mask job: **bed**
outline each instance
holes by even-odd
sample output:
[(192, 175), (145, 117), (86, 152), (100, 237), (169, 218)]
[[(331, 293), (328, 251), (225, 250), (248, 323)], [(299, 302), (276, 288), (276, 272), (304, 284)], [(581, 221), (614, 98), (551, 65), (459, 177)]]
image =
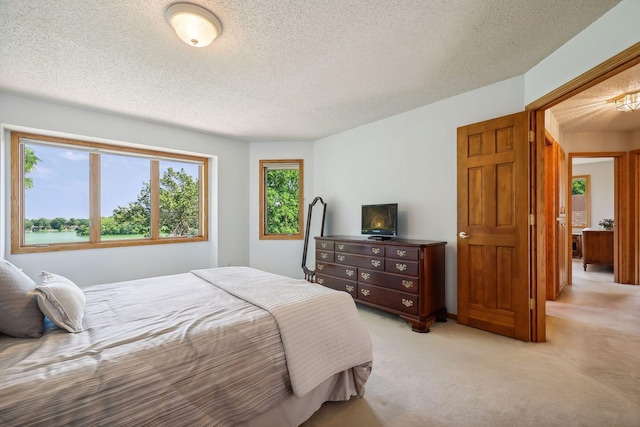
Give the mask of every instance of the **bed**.
[(300, 425), (326, 401), (341, 401), (362, 395), (372, 367), (372, 343), (350, 296), (318, 285), (245, 267), (224, 267), (192, 271), (188, 273), (91, 286), (81, 289), (86, 302), (80, 332), (71, 333), (45, 320), (44, 332), (40, 338), (14, 338), (0, 334), (0, 425), (44, 425), (178, 425), (201, 426), (225, 425), (269, 426)]

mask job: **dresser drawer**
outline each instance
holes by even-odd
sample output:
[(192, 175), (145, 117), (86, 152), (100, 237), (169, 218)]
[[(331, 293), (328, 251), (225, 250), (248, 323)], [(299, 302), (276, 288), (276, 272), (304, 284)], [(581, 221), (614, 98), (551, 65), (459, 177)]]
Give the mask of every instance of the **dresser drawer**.
[(410, 276), (419, 276), (419, 263), (414, 261), (408, 261), (396, 259), (386, 259), (385, 267), (385, 271), (390, 272), (398, 273)]
[(375, 256), (384, 257), (385, 253), (385, 246), (377, 244), (364, 244), (342, 243), (338, 242), (335, 246), (335, 250), (339, 252), (349, 253), (363, 255), (370, 255)]
[(387, 248), (386, 255), (388, 258), (401, 259), (413, 260), (415, 261), (419, 260), (419, 254), (420, 250), (416, 247), (405, 247), (389, 246)]
[(363, 255), (355, 255), (346, 253), (336, 252), (335, 255), (335, 263), (355, 266), (384, 271), (385, 265), (384, 258), (361, 256)]
[(316, 240), (316, 248), (320, 250), (333, 250), (334, 248), (334, 242), (332, 241)]
[(329, 251), (317, 250), (316, 253), (316, 260), (321, 261), (330, 262), (334, 262), (334, 257), (335, 253), (333, 251)]
[(352, 266), (348, 266), (328, 263), (316, 261), (316, 273), (349, 279), (353, 280), (357, 280), (357, 268)]
[(410, 276), (389, 273), (364, 269), (358, 269), (358, 279), (359, 283), (369, 284), (411, 293), (416, 294), (418, 293), (419, 278)]
[(316, 283), (336, 290), (348, 292), (350, 294), (355, 298), (357, 294), (357, 282), (336, 277), (318, 274), (316, 276)]
[(383, 306), (408, 314), (418, 314), (418, 296), (416, 295), (364, 284), (360, 282), (358, 285), (358, 292), (357, 299), (366, 302)]

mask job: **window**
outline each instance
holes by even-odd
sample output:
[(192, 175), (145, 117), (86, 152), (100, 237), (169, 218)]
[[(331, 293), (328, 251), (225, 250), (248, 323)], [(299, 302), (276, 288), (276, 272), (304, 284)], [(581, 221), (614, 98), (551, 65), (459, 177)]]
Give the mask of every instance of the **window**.
[(11, 167), (12, 193), (11, 211), (12, 227), (12, 253), (24, 253), (182, 242), (207, 240), (207, 186), (208, 158), (32, 134), (13, 132), (12, 136)]
[(573, 227), (590, 227), (590, 175), (572, 176), (572, 196), (571, 194), (572, 224)]
[(260, 239), (303, 239), (302, 225), (303, 221), (303, 160), (260, 160)]

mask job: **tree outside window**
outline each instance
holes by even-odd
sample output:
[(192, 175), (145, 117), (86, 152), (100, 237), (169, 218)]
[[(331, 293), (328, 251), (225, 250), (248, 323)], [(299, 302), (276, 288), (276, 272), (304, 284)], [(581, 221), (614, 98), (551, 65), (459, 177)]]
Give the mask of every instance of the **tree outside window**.
[(582, 175), (580, 176), (573, 176), (571, 184), (572, 184), (571, 204), (572, 210), (572, 227), (589, 227), (590, 225), (589, 175)]
[(303, 159), (294, 160), (260, 160), (260, 239), (303, 239), (303, 234), (302, 226), (303, 222)]
[(208, 159), (196, 156), (39, 135), (14, 132), (12, 136), (12, 191), (19, 196), (12, 198), (12, 253), (24, 253), (168, 243), (207, 240), (207, 171)]

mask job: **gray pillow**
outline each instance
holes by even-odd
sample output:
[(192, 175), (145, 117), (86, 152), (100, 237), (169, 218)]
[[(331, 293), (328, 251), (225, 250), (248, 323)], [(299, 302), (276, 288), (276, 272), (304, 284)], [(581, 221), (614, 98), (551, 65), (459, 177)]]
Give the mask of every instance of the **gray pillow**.
[(28, 337), (38, 338), (42, 336), (44, 324), (44, 317), (38, 306), (36, 298), (30, 291), (36, 287), (36, 283), (15, 266), (2, 258), (0, 261), (0, 333), (19, 338)]

